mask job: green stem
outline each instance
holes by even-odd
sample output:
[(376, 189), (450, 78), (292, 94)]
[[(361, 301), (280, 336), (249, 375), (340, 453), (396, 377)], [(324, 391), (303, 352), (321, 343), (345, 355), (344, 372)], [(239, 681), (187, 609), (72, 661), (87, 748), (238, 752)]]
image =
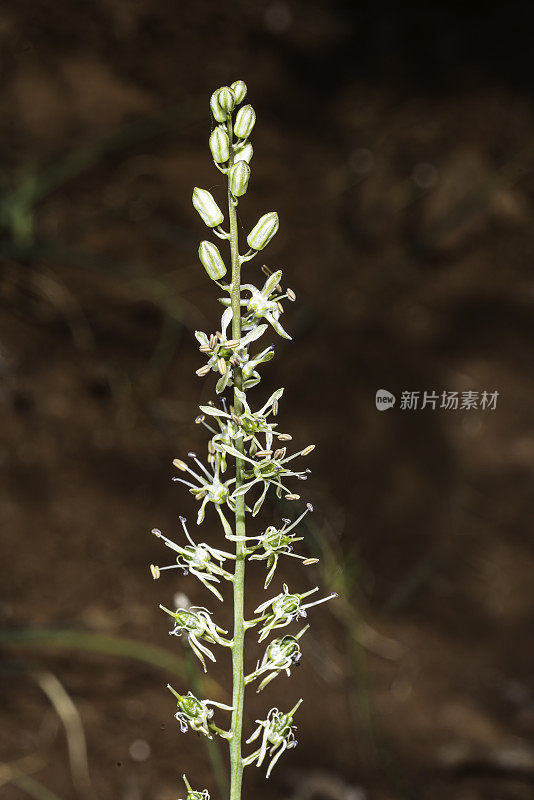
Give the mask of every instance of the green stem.
[[(244, 541), (236, 541), (236, 556), (233, 591), (234, 609), (234, 624), (232, 654), (233, 682), (232, 713), (230, 747), (231, 779), (230, 800), (241, 800), (242, 774), (243, 774), (242, 743), (243, 710), (244, 702), (244, 668), (243, 664), (245, 628), (244, 617), (244, 591), (246, 547)], [(232, 339), (241, 338), (240, 273), (241, 265), (239, 254), (237, 218), (234, 199), (228, 187), (228, 207), (230, 231), (230, 243), (232, 274), (231, 291), (231, 306), (233, 311), (232, 326)], [(245, 497), (241, 495), (236, 498), (235, 517), (235, 533), (237, 537), (245, 537)], [(234, 367), (234, 410), (238, 417), (243, 408), (235, 391), (242, 388), (241, 368)], [(244, 459), (236, 458), (236, 490), (243, 484)], [(240, 453), (245, 452), (242, 437), (236, 441), (236, 447)], [(232, 121), (228, 121), (228, 133), (231, 144), (233, 137)], [(229, 168), (233, 166), (233, 150), (230, 146)]]

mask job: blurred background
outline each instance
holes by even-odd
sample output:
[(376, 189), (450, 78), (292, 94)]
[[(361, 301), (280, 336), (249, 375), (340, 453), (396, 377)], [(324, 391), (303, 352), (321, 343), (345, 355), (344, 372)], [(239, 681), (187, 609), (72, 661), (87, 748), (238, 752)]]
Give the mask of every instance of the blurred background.
[[(534, 455), (532, 344), (534, 163), (530, 15), (525, 4), (479, 10), (476, 4), (273, 0), (179, 3), (163, 0), (97, 0), (87, 3), (16, 0), (1, 5), (0, 339), (2, 592), (1, 612), (0, 796), (9, 800), (171, 800), (184, 795), (180, 777), (185, 769), (193, 785), (222, 797), (226, 755), (179, 731), (166, 682), (227, 700), (229, 665), (224, 653), (204, 680), (156, 606), (182, 593), (230, 623), (231, 603), (215, 606), (194, 578), (168, 573), (154, 584), (147, 564), (169, 562), (150, 529), (178, 538), (178, 514), (193, 515), (195, 502), (172, 481), (172, 458), (206, 450), (204, 430), (193, 424), (197, 406), (213, 394), (212, 380), (193, 375), (202, 362), (192, 331), (216, 329), (220, 306), (195, 252), (206, 231), (190, 203), (193, 185), (206, 188), (222, 199), (222, 182), (209, 157), (209, 96), (218, 86), (244, 78), (257, 115), (250, 190), (239, 211), (244, 234), (262, 212), (279, 210), (281, 230), (262, 257), (298, 295), (283, 318), (295, 341), (276, 341), (277, 358), (263, 369), (262, 383), (251, 392), (258, 401), (285, 385), (279, 423), (301, 447), (316, 441), (307, 488), (316, 510), (303, 527), (303, 552), (321, 559), (316, 567), (282, 563), (271, 588), (338, 590), (341, 599), (314, 609), (301, 667), (249, 699), (247, 726), (274, 705), (286, 710), (301, 696), (296, 748), (281, 759), (267, 784), (262, 770), (248, 768), (247, 796), (296, 800), (522, 800), (534, 797), (534, 550), (530, 533)], [(496, 408), (420, 408), (423, 392), (499, 392)], [(249, 569), (249, 610), (265, 598), (261, 565)], [(199, 537), (215, 545), (221, 537), (211, 509)], [(378, 412), (374, 394), (383, 388), (397, 396), (395, 408)], [(402, 409), (402, 392), (420, 392), (418, 409)], [(261, 280), (258, 258), (246, 267), (250, 281)], [(279, 522), (280, 510), (270, 506), (260, 522)], [(248, 658), (252, 666), (258, 654), (251, 636)]]

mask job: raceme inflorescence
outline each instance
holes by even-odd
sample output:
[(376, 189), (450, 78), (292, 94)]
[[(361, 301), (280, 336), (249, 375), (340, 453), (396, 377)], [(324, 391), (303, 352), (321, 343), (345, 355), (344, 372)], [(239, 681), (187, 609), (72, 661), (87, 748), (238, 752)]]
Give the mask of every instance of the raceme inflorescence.
[[(209, 508), (213, 508), (222, 526), (224, 547), (214, 548), (191, 535), (184, 517), (180, 517), (183, 533), (182, 543), (175, 543), (156, 529), (152, 532), (173, 552), (174, 564), (162, 567), (151, 565), (152, 576), (157, 579), (164, 570), (175, 569), (194, 576), (221, 602), (224, 583), (232, 585), (234, 613), (232, 634), (216, 623), (213, 612), (206, 607), (185, 607), (172, 610), (159, 606), (172, 619), (171, 635), (183, 637), (206, 671), (206, 660), (215, 661), (217, 647), (231, 650), (233, 679), (232, 706), (198, 698), (190, 691), (183, 695), (169, 685), (177, 703), (176, 718), (183, 733), (189, 729), (210, 738), (217, 735), (228, 741), (230, 753), (230, 800), (241, 800), (243, 767), (267, 764), (267, 778), (284, 751), (296, 746), (294, 716), (303, 700), (299, 700), (287, 713), (272, 707), (243, 743), (243, 715), (245, 686), (255, 683), (259, 693), (282, 672), (288, 674), (301, 658), (300, 639), (310, 626), (306, 624), (293, 634), (281, 630), (307, 615), (308, 609), (335, 596), (316, 598), (317, 587), (301, 592), (291, 591), (287, 585), (256, 608), (251, 619), (244, 619), (245, 561), (265, 562), (264, 588), (268, 591), (281, 556), (297, 558), (305, 565), (317, 562), (293, 551), (303, 537), (296, 535), (300, 521), (313, 509), (309, 502), (303, 511), (259, 533), (246, 532), (246, 515), (256, 518), (270, 490), (278, 498), (297, 502), (301, 497), (290, 484), (293, 480), (306, 481), (309, 471), (300, 461), (312, 452), (314, 444), (289, 453), (291, 434), (279, 431), (276, 420), (283, 389), (278, 389), (265, 401), (249, 400), (248, 391), (261, 382), (259, 368), (274, 357), (273, 343), (262, 348), (258, 340), (271, 335), (292, 339), (281, 322), (284, 300), (295, 302), (294, 291), (282, 288), (282, 271), (262, 267), (261, 286), (241, 282), (241, 268), (266, 247), (279, 228), (278, 214), (273, 211), (263, 214), (246, 238), (247, 249), (240, 255), (236, 208), (249, 187), (253, 149), (250, 138), (257, 117), (251, 105), (243, 104), (248, 89), (242, 80), (213, 92), (210, 104), (215, 124), (208, 142), (215, 166), (226, 177), (228, 222), (210, 191), (195, 187), (191, 202), (208, 228), (229, 246), (230, 271), (216, 243), (206, 240), (199, 245), (199, 258), (207, 273), (223, 292), (220, 328), (215, 333), (195, 332), (204, 362), (197, 371), (199, 378), (215, 372), (217, 401), (202, 405), (197, 420), (210, 434), (206, 464), (193, 453), (173, 462), (179, 474), (173, 479), (185, 485), (199, 503), (196, 524), (201, 525)], [(263, 649), (254, 672), (244, 674), (244, 634), (253, 628)], [(188, 800), (210, 800), (207, 790), (193, 790), (184, 776)], [(232, 714), (228, 728), (215, 722), (215, 708)], [(243, 754), (244, 745), (253, 745), (251, 753)]]

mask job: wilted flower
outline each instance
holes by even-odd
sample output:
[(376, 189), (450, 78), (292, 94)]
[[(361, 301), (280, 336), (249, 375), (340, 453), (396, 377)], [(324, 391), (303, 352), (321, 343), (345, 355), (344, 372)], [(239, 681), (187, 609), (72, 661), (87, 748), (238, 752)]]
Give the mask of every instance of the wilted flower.
[(310, 625), (306, 625), (296, 636), (288, 635), (272, 640), (267, 647), (260, 665), (259, 661), (256, 670), (245, 679), (246, 684), (266, 673), (268, 673), (258, 687), (256, 692), (261, 692), (273, 679), (284, 670), (289, 677), (291, 667), (300, 663), (301, 655), (299, 640), (308, 629)]
[(202, 733), (209, 738), (213, 738), (210, 731), (211, 723), (214, 713), (212, 706), (225, 710), (232, 711), (233, 707), (211, 700), (199, 700), (189, 691), (187, 695), (181, 695), (168, 684), (167, 687), (177, 699), (178, 712), (174, 714), (180, 725), (181, 732), (185, 734), (190, 726), (194, 732)]
[(170, 635), (181, 636), (184, 632), (192, 649), (201, 662), (206, 672), (205, 654), (214, 663), (216, 659), (212, 652), (202, 643), (200, 639), (227, 647), (231, 647), (231, 643), (219, 635), (228, 633), (214, 623), (208, 610), (202, 607), (190, 607), (186, 609), (179, 609), (171, 611), (160, 604), (160, 608), (173, 618), (175, 626)]
[(210, 795), (207, 789), (200, 791), (193, 790), (185, 775), (182, 776), (187, 789), (187, 796), (186, 800), (210, 800)]
[(274, 629), (281, 628), (302, 617), (307, 617), (307, 609), (336, 597), (337, 593), (332, 593), (327, 597), (310, 603), (302, 604), (304, 599), (318, 591), (317, 587), (301, 594), (290, 594), (287, 584), (283, 584), (283, 591), (272, 599), (266, 601), (255, 609), (255, 614), (262, 614), (270, 606), (270, 611), (258, 619), (252, 619), (252, 626), (263, 620), (258, 641), (263, 641)]
[(257, 751), (243, 761), (246, 765), (256, 762), (256, 766), (261, 766), (268, 751), (271, 761), (266, 774), (268, 779), (274, 766), (284, 751), (298, 745), (294, 735), (296, 728), (292, 723), (294, 715), (302, 702), (300, 699), (292, 710), (285, 715), (276, 708), (270, 710), (265, 720), (256, 720), (257, 727), (247, 741), (247, 745), (256, 740), (263, 732), (261, 744)]

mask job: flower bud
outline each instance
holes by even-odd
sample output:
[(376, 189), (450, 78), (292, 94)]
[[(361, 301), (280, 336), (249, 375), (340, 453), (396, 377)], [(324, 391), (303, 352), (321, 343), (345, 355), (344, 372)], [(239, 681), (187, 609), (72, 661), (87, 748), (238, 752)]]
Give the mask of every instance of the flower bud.
[(267, 245), (277, 232), (279, 227), (279, 222), (277, 212), (269, 212), (261, 217), (254, 228), (249, 234), (247, 238), (247, 242), (250, 247), (255, 250), (261, 250)]
[(237, 146), (234, 151), (234, 163), (241, 161), (250, 162), (253, 155), (253, 148), (251, 142), (246, 142), (248, 143), (243, 143)]
[(228, 135), (223, 126), (218, 126), (213, 131), (210, 137), (209, 142), (210, 149), (214, 160), (217, 163), (225, 163), (229, 158), (229, 140)]
[(244, 99), (247, 93), (247, 87), (244, 81), (239, 80), (231, 84), (231, 88), (233, 92), (235, 97), (235, 101), (236, 105), (241, 103)]
[(212, 95), (210, 101), (210, 106), (213, 116), (217, 122), (221, 123), (226, 121), (228, 114), (221, 107), (218, 100), (219, 90), (216, 90)]
[(223, 112), (229, 114), (232, 112), (236, 102), (234, 94), (232, 90), (228, 87), (222, 87), (218, 92), (217, 100), (219, 105)]
[(251, 105), (246, 105), (241, 108), (237, 114), (234, 126), (234, 132), (236, 136), (243, 139), (248, 138), (254, 126), (256, 119), (255, 113)]
[(223, 222), (224, 216), (210, 192), (199, 188), (195, 186), (192, 197), (192, 204), (208, 227), (213, 228), (219, 225)]
[(240, 197), (246, 193), (250, 176), (250, 169), (248, 165), (245, 161), (240, 161), (231, 168), (229, 178), (229, 188), (234, 197)]
[(201, 241), (198, 252), (200, 260), (209, 276), (213, 280), (219, 280), (226, 274), (227, 269), (217, 247), (212, 243), (208, 241)]

